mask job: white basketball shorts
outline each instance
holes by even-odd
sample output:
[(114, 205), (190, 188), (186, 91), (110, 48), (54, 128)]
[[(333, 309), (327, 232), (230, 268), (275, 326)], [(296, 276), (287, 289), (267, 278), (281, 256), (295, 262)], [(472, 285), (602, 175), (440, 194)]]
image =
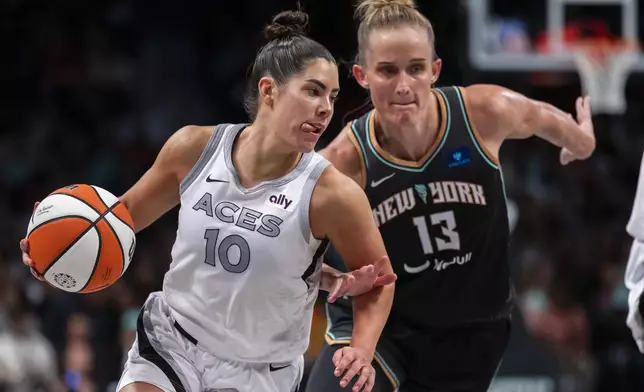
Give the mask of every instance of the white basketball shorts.
[(135, 382), (141, 382), (151, 384), (166, 392), (292, 392), (297, 391), (303, 375), (304, 360), (302, 356), (289, 363), (252, 363), (233, 361), (220, 358), (200, 348), (198, 342), (180, 327), (170, 316), (168, 306), (161, 291), (151, 294), (142, 308), (137, 321), (137, 337), (128, 355), (117, 390)]

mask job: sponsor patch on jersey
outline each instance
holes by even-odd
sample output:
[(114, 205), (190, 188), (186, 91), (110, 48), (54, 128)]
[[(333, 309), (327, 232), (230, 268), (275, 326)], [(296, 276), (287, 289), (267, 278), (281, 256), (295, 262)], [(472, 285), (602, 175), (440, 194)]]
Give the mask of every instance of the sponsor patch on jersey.
[(265, 203), (266, 205), (290, 212), (294, 211), (296, 203), (294, 199), (290, 199), (286, 194), (282, 193), (275, 193), (270, 195), (269, 196)]
[(453, 168), (468, 165), (471, 163), (471, 152), (469, 148), (465, 147), (460, 147), (453, 150), (450, 154), (448, 160), (448, 167)]

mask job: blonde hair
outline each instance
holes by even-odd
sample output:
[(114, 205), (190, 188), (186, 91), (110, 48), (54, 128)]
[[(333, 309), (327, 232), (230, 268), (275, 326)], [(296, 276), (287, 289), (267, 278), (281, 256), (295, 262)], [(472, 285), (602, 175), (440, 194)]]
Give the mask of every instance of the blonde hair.
[(416, 9), (416, 5), (414, 0), (360, 0), (355, 11), (355, 18), (360, 20), (358, 32), (358, 38), (359, 50), (357, 62), (364, 65), (365, 58), (364, 54), (367, 47), (370, 33), (375, 30), (379, 29), (396, 27), (402, 25), (408, 25), (420, 27), (427, 30), (429, 40), (431, 45), (434, 46), (435, 37), (433, 28), (429, 20)]

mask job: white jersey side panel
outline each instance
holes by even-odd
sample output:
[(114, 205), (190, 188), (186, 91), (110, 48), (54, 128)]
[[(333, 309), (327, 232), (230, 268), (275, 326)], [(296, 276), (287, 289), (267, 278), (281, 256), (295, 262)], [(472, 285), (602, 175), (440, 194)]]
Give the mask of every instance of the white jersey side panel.
[(305, 352), (308, 346), (313, 307), (318, 292), (321, 260), (328, 242), (317, 240), (311, 235), (309, 221), (309, 205), (314, 186), (329, 162), (316, 153), (304, 154), (296, 168), (284, 177), (247, 189), (240, 185), (231, 157), (233, 142), (244, 125), (219, 125), (200, 159), (181, 185), (181, 203), (176, 240), (172, 250), (172, 262), (164, 280), (163, 290), (173, 316), (186, 331), (198, 340), (198, 344), (215, 356), (249, 362), (283, 362), (292, 360)]

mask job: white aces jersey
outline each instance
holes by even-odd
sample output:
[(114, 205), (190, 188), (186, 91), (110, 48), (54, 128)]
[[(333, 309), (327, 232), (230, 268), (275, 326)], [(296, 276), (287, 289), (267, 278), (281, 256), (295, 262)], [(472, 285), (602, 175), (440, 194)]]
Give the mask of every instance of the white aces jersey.
[(223, 124), (216, 127), (210, 140), (197, 163), (180, 185), (180, 207), (176, 240), (172, 249), (172, 263), (164, 279), (163, 290), (173, 318), (207, 351), (218, 357), (239, 361), (271, 363), (291, 361), (304, 353), (308, 347), (313, 308), (318, 292), (322, 259), (329, 241), (314, 239), (309, 226), (309, 206), (313, 189), (329, 162), (315, 152), (304, 154), (295, 169), (285, 176), (247, 189), (241, 185), (231, 159), (233, 143), (246, 124)]

